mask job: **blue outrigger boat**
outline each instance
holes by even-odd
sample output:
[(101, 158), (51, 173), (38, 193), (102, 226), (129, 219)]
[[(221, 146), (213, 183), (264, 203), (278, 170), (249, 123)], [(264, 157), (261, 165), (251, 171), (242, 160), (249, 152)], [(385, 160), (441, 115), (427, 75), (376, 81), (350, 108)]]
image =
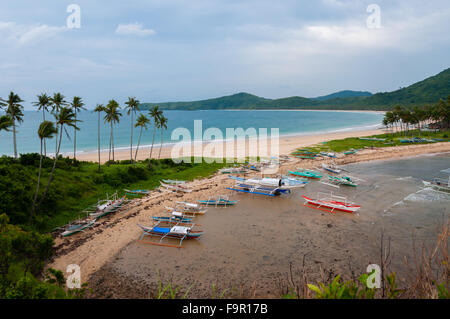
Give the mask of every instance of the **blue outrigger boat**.
[(228, 187), (227, 189), (239, 192), (249, 193), (259, 195), (272, 196), (272, 197), (281, 195), (282, 194), (290, 194), (292, 190), (288, 189), (284, 189), (277, 187), (270, 187), (258, 185), (241, 184), (237, 183), (234, 187)]

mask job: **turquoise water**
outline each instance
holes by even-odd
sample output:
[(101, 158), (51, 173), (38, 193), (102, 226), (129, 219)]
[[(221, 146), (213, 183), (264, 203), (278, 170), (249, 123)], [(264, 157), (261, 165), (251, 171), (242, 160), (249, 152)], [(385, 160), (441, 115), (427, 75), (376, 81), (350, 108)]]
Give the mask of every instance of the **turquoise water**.
[[(206, 111), (164, 111), (164, 115), (168, 118), (168, 129), (163, 136), (163, 143), (177, 142), (171, 140), (171, 133), (176, 128), (183, 127), (189, 129), (193, 137), (194, 120), (202, 120), (203, 131), (212, 127), (220, 128), (225, 136), (226, 128), (262, 128), (267, 128), (270, 135), (270, 128), (279, 128), (279, 135), (300, 134), (312, 134), (329, 131), (349, 130), (355, 128), (372, 127), (381, 123), (383, 115), (374, 113), (310, 111), (236, 111), (204, 110)], [(37, 135), (37, 130), (42, 118), (42, 113), (34, 111), (25, 111), (24, 121), (18, 128), (17, 139), (18, 153), (40, 152), (40, 144)], [(77, 134), (77, 152), (89, 152), (97, 150), (97, 114), (90, 111), (84, 111), (79, 114), (78, 118), (83, 121), (79, 123), (80, 130)], [(130, 119), (122, 109), (123, 115), (119, 124), (114, 129), (115, 148), (117, 149), (129, 147), (130, 137)], [(12, 133), (1, 131), (0, 136), (0, 155), (13, 155)], [(64, 133), (60, 152), (70, 154), (73, 150), (73, 128), (67, 128), (68, 136)], [(109, 126), (101, 119), (101, 149), (107, 149), (109, 141)], [(152, 140), (153, 126), (150, 126), (148, 130), (143, 133), (140, 146), (150, 145)], [(54, 152), (54, 140), (47, 141), (47, 153)], [(139, 130), (135, 128), (133, 146), (137, 144)], [(160, 133), (157, 129), (155, 140), (155, 145), (160, 143)], [(47, 114), (47, 119), (52, 119), (51, 115)]]

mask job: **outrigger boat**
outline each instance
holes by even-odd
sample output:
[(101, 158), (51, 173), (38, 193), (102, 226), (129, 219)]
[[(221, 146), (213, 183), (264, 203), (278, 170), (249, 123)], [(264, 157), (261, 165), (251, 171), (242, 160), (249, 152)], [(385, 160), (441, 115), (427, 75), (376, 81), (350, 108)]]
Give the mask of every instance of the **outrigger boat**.
[(342, 185), (355, 187), (358, 186), (350, 177), (346, 176), (339, 177), (328, 175), (329, 181), (334, 184), (338, 185)]
[(352, 213), (356, 212), (360, 209), (360, 205), (356, 205), (355, 203), (348, 201), (346, 197), (336, 196), (331, 193), (318, 193), (317, 199), (313, 199), (306, 196), (302, 195), (305, 201), (304, 206), (333, 213), (340, 212)]
[(238, 183), (233, 187), (229, 187), (225, 189), (227, 189), (239, 192), (243, 192), (248, 193), (259, 195), (274, 196), (278, 196), (282, 194), (291, 193), (290, 189), (285, 189), (278, 187), (271, 187), (267, 186), (257, 185), (242, 184)]
[[(166, 227), (164, 227), (164, 222), (159, 222), (151, 227), (137, 224), (143, 231), (142, 235), (140, 236), (139, 241), (143, 243), (171, 247), (182, 248), (182, 244), (183, 240), (188, 239), (197, 239), (204, 234), (204, 231), (194, 230), (195, 224), (178, 224)], [(172, 239), (179, 240), (179, 244), (175, 245), (167, 244), (162, 241), (167, 238)], [(144, 236), (155, 237), (160, 237), (159, 242), (143, 241)]]
[(139, 189), (135, 190), (131, 190), (125, 189), (123, 190), (129, 194), (138, 195), (146, 195), (150, 193), (150, 191), (148, 190), (141, 190)]
[(304, 169), (298, 169), (295, 171), (289, 171), (288, 170), (289, 174), (306, 178), (311, 179), (319, 179), (323, 176), (322, 175), (318, 173), (313, 171), (309, 171)]
[(85, 230), (86, 228), (93, 227), (95, 223), (95, 219), (88, 219), (90, 220), (85, 220), (83, 221), (79, 220), (72, 224), (70, 224), (65, 227), (65, 231), (61, 233), (61, 237), (66, 237)]
[(193, 218), (189, 218), (184, 216), (186, 215), (181, 212), (173, 211), (172, 212), (170, 216), (154, 216), (153, 215), (152, 220), (158, 222), (177, 223), (187, 223), (192, 222)]
[(322, 163), (322, 169), (336, 174), (340, 174), (342, 171), (342, 169), (338, 168), (336, 165), (332, 164), (328, 164)]
[(180, 212), (187, 215), (204, 215), (207, 211), (207, 209), (204, 209), (201, 205), (193, 203), (177, 201), (176, 204), (175, 208), (165, 206), (167, 210), (173, 212)]
[(117, 193), (113, 194), (113, 199), (109, 199), (101, 201), (96, 205), (96, 210), (88, 215), (90, 216), (97, 219), (102, 217), (108, 214), (112, 213), (116, 211), (128, 202), (125, 196), (124, 196), (120, 198), (117, 197)]
[(230, 168), (224, 168), (219, 170), (220, 173), (225, 174), (244, 174), (248, 173), (247, 169), (240, 167), (232, 167)]
[(162, 181), (160, 181), (161, 186), (167, 189), (171, 190), (184, 192), (189, 193), (193, 191), (192, 189), (182, 184), (167, 184)]
[(236, 204), (237, 204), (238, 201), (236, 200), (230, 200), (229, 201), (228, 196), (221, 195), (216, 198), (210, 198), (207, 200), (198, 200), (198, 203), (202, 204), (202, 205), (227, 207), (228, 206), (232, 206)]
[(167, 184), (177, 185), (181, 184), (185, 184), (187, 182), (185, 181), (179, 180), (163, 179), (162, 180), (163, 182)]
[(359, 140), (374, 141), (386, 141), (386, 139), (384, 138), (377, 138), (371, 137), (373, 138), (367, 137), (359, 137)]
[(245, 184), (260, 186), (274, 187), (283, 189), (302, 188), (307, 184), (305, 182), (297, 181), (292, 179), (278, 178), (252, 178), (246, 179), (238, 177), (232, 176), (230, 174), (229, 178), (241, 182)]

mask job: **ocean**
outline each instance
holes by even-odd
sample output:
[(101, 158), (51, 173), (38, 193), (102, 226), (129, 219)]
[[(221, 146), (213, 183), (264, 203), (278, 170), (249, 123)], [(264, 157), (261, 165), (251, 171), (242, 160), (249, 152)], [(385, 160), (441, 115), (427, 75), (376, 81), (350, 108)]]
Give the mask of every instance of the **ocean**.
[[(172, 131), (177, 128), (185, 128), (189, 130), (193, 138), (194, 120), (202, 120), (203, 131), (209, 128), (219, 128), (225, 136), (226, 128), (241, 128), (245, 130), (249, 128), (267, 128), (270, 135), (270, 128), (278, 128), (280, 135), (315, 134), (324, 132), (341, 131), (368, 128), (374, 128), (380, 125), (383, 115), (378, 113), (353, 112), (266, 110), (251, 111), (243, 110), (214, 110), (192, 111), (180, 111), (166, 110), (163, 115), (168, 119), (168, 128), (163, 135), (163, 144), (176, 143), (171, 138)], [(18, 153), (40, 152), (40, 144), (37, 134), (38, 127), (42, 120), (42, 113), (35, 111), (24, 111), (24, 121), (17, 127), (17, 141)], [(80, 131), (77, 131), (77, 153), (97, 151), (97, 128), (98, 122), (97, 113), (90, 111), (81, 111), (78, 116)], [(121, 110), (122, 116), (119, 123), (114, 129), (115, 149), (129, 148), (130, 138), (130, 119), (125, 110)], [(13, 155), (13, 144), (12, 133), (0, 131), (0, 155)], [(61, 148), (61, 154), (71, 154), (73, 150), (73, 128), (67, 128), (67, 136), (64, 132)], [(110, 128), (101, 118), (101, 150), (108, 149)], [(143, 133), (140, 146), (144, 147), (151, 144), (153, 133), (153, 122)], [(55, 145), (54, 139), (47, 142), (47, 154), (53, 154)], [(136, 146), (139, 134), (139, 128), (135, 128), (133, 146)], [(155, 146), (159, 145), (162, 138), (158, 129), (155, 138)], [(53, 120), (53, 116), (46, 114), (46, 119)]]

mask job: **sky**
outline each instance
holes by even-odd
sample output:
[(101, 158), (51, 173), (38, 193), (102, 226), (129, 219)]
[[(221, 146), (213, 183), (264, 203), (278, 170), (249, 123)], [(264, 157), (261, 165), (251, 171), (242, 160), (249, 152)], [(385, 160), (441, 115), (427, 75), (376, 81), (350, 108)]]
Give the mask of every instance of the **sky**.
[[(343, 90), (367, 90), (374, 93), (392, 91), (424, 79), (450, 67), (450, 4), (448, 0), (368, 0), (319, 0), (315, 1), (285, 0), (276, 1), (256, 0), (132, 0), (125, 1), (58, 0), (1, 0), (0, 7), (0, 97), (6, 97), (11, 89), (25, 100), (24, 107), (31, 110), (37, 94), (60, 92), (69, 100), (75, 95), (83, 97), (88, 109), (114, 98), (122, 103), (131, 95), (143, 102), (190, 101), (246, 92), (268, 98), (295, 96), (315, 97)], [(70, 4), (76, 4), (80, 10), (79, 20), (68, 19), (75, 11), (67, 10)], [(376, 15), (377, 11), (367, 10), (370, 4), (376, 4), (379, 9), (379, 21)]]

